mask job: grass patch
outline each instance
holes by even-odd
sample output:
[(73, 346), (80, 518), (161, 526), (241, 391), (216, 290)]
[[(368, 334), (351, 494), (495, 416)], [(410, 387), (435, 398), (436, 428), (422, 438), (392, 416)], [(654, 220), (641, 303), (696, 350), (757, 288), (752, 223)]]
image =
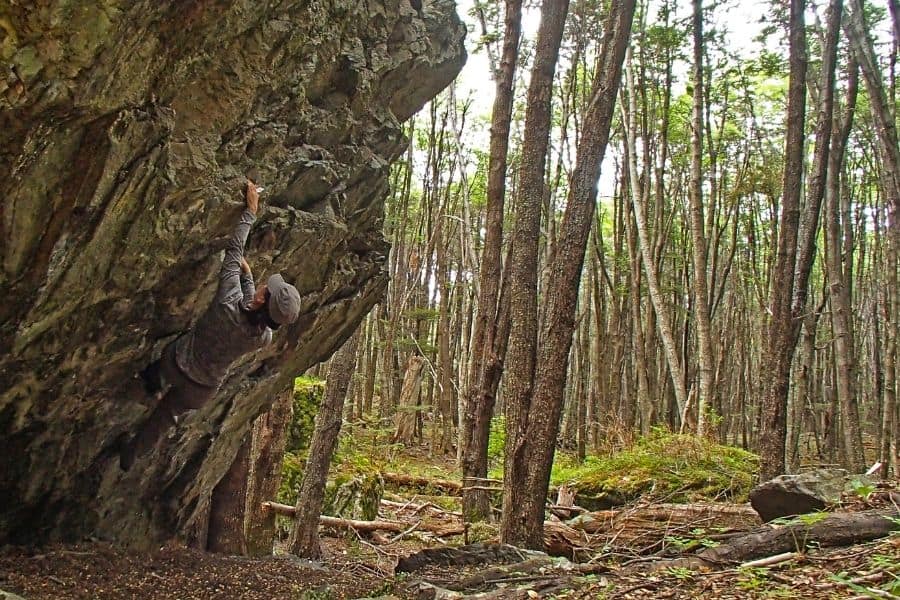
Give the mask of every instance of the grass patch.
[(688, 502), (703, 500), (726, 500), (744, 503), (753, 484), (758, 467), (758, 456), (735, 447), (724, 446), (695, 436), (656, 431), (639, 440), (631, 447), (607, 457), (588, 457), (583, 464), (577, 464), (569, 457), (558, 454), (551, 475), (553, 485), (567, 483), (578, 489), (578, 502), (587, 508), (604, 508), (628, 502), (641, 496), (648, 495), (659, 501)]

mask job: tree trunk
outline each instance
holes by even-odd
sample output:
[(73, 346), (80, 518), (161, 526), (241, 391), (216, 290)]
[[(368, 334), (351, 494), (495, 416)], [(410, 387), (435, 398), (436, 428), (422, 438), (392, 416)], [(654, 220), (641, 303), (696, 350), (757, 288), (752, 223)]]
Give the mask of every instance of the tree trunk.
[(378, 330), (377, 323), (382, 313), (381, 305), (377, 305), (370, 314), (367, 339), (368, 347), (364, 349), (367, 353), (364, 393), (361, 398), (361, 405), (357, 413), (357, 418), (361, 418), (365, 415), (370, 414), (373, 409), (373, 402), (375, 389), (378, 354), (377, 350), (378, 346)]
[[(889, 207), (892, 214), (889, 218), (892, 239), (896, 243), (900, 243), (900, 150), (895, 117), (891, 102), (885, 91), (881, 76), (881, 71), (875, 55), (861, 0), (851, 0), (851, 9), (845, 22), (845, 30), (855, 57), (864, 78), (875, 128), (882, 154), (885, 188), (885, 193), (889, 201)], [(893, 18), (897, 19), (895, 12)]]
[(248, 433), (243, 441), (231, 467), (213, 490), (210, 505), (209, 523), (206, 547), (209, 551), (228, 554), (241, 555), (247, 554), (245, 522), (247, 495), (250, 465), (250, 449), (252, 441), (252, 434)]
[(819, 99), (815, 138), (815, 148), (807, 192), (807, 199), (801, 215), (800, 197), (802, 189), (806, 75), (807, 65), (803, 0), (792, 0), (790, 26), (790, 76), (782, 210), (770, 303), (771, 318), (763, 371), (768, 380), (761, 408), (762, 415), (759, 446), (761, 461), (761, 480), (771, 479), (785, 471), (786, 413), (792, 361), (798, 339), (801, 319), (806, 307), (808, 281), (815, 255), (815, 243), (828, 163), (832, 124), (836, 54), (842, 7), (841, 0), (833, 0), (830, 6), (819, 84)]
[(813, 396), (815, 374), (815, 342), (818, 323), (818, 313), (808, 315), (805, 319), (802, 326), (797, 359), (797, 370), (796, 383), (790, 407), (791, 409), (786, 447), (786, 472), (795, 472), (800, 465), (799, 447), (805, 409)]
[(702, 0), (693, 0), (693, 109), (691, 127), (690, 214), (690, 226), (692, 246), (694, 313), (696, 322), (699, 362), (698, 421), (698, 436), (708, 436), (708, 413), (714, 400), (714, 362), (708, 279), (707, 236), (704, 225), (702, 176), (703, 141), (703, 100), (704, 96), (703, 63), (704, 50)]
[(681, 420), (683, 425), (689, 405), (683, 366), (678, 354), (675, 338), (667, 315), (666, 304), (658, 279), (652, 253), (642, 199), (639, 194), (641, 187), (637, 171), (636, 144), (636, 112), (634, 83), (629, 64), (626, 68), (627, 94), (627, 107), (624, 101), (621, 108), (625, 125), (627, 170), (629, 175), (629, 186), (636, 225), (640, 250), (652, 304), (657, 316), (656, 321), (661, 338), (675, 394), (678, 411), (682, 416)]
[(835, 116), (835, 121), (825, 197), (825, 253), (831, 311), (831, 319), (834, 341), (833, 346), (837, 386), (836, 390), (841, 412), (844, 451), (849, 461), (847, 465), (851, 472), (861, 473), (865, 468), (856, 383), (856, 363), (853, 347), (854, 339), (849, 274), (845, 274), (843, 267), (842, 248), (843, 230), (852, 227), (850, 223), (841, 223), (841, 175), (843, 167), (845, 147), (850, 134), (857, 93), (858, 71), (854, 61), (850, 61), (846, 111), (842, 117)]
[(408, 360), (406, 371), (401, 389), (399, 406), (395, 419), (395, 432), (391, 443), (412, 444), (415, 438), (415, 434), (418, 396), (423, 374), (424, 358), (417, 355), (411, 355)]
[(287, 438), (287, 428), (291, 419), (293, 404), (293, 390), (290, 388), (283, 393), (278, 395), (271, 409), (259, 417), (254, 424), (251, 451), (252, 463), (250, 469), (250, 482), (247, 497), (247, 517), (245, 524), (247, 554), (251, 556), (271, 556), (276, 532), (274, 515), (261, 509), (261, 503), (275, 497), (281, 481), (282, 465)]
[(640, 430), (642, 435), (648, 434), (651, 426), (655, 419), (654, 403), (650, 397), (648, 370), (647, 345), (644, 334), (644, 322), (642, 318), (642, 299), (641, 288), (643, 276), (642, 262), (637, 240), (636, 225), (630, 215), (626, 223), (629, 263), (632, 267), (630, 281), (630, 302), (632, 326), (632, 342), (634, 366), (637, 383), (637, 394), (636, 403), (641, 409), (641, 419)]
[[(448, 454), (452, 451), (453, 411), (452, 407), (455, 400), (453, 377), (453, 361), (450, 350), (451, 333), (450, 328), (450, 290), (448, 257), (450, 236), (445, 234), (447, 216), (443, 211), (438, 215), (435, 229), (436, 263), (436, 274), (437, 288), (440, 292), (438, 303), (438, 320), (436, 334), (436, 340), (438, 348), (437, 382), (437, 415), (439, 419), (438, 429), (435, 433), (434, 451), (441, 454)], [(444, 201), (445, 212), (450, 203)]]
[[(568, 8), (569, 0), (543, 0), (541, 12), (541, 20), (527, 97), (525, 125), (519, 172), (519, 184), (509, 274), (510, 337), (505, 389), (506, 401), (506, 439), (503, 505), (500, 538), (506, 543), (541, 547), (542, 534), (529, 525), (535, 520), (532, 513), (526, 523), (523, 511), (525, 501), (524, 484), (530, 466), (526, 453), (529, 407), (535, 373), (537, 337), (537, 276), (538, 240), (545, 185), (544, 176), (551, 121), (552, 86)], [(543, 500), (539, 509), (543, 514)]]
[(508, 501), (510, 489), (508, 480), (504, 486), (504, 511), (501, 526), (501, 539), (506, 543), (543, 548), (544, 510), (558, 431), (575, 320), (575, 313), (586, 247), (593, 222), (599, 174), (608, 141), (621, 75), (622, 63), (630, 36), (635, 4), (633, 0), (611, 5), (604, 29), (604, 40), (592, 89), (592, 96), (585, 117), (585, 127), (578, 145), (577, 159), (561, 231), (561, 240), (551, 267), (539, 356), (541, 368), (537, 373), (532, 398), (525, 397), (523, 407), (527, 407), (525, 438), (518, 440), (527, 470), (524, 476), (524, 486), (515, 504)]
[(311, 441), (303, 478), (296, 504), (297, 512), (293, 530), (288, 543), (288, 550), (295, 555), (317, 560), (322, 554), (319, 542), (318, 527), (330, 463), (334, 452), (341, 427), (344, 403), (354, 370), (360, 333), (358, 329), (344, 344), (332, 358), (326, 381), (325, 396), (315, 419), (315, 427)]

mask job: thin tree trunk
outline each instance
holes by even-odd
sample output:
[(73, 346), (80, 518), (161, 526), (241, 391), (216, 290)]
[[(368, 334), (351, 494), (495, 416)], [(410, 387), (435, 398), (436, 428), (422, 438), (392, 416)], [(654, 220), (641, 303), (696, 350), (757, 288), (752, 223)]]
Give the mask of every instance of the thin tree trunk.
[(592, 89), (592, 96), (585, 118), (584, 131), (578, 145), (578, 154), (561, 232), (561, 240), (552, 264), (546, 298), (546, 318), (543, 324), (539, 357), (541, 368), (537, 373), (530, 404), (522, 405), (528, 408), (526, 438), (519, 440), (528, 469), (524, 477), (524, 487), (517, 503), (508, 502), (509, 485), (504, 484), (504, 512), (501, 524), (501, 539), (507, 543), (522, 544), (534, 548), (543, 548), (544, 509), (557, 437), (575, 320), (575, 312), (586, 247), (596, 205), (597, 183), (609, 136), (621, 75), (622, 63), (630, 36), (635, 4), (634, 0), (625, 1), (611, 5), (604, 29), (604, 40)]
[(251, 556), (266, 556), (272, 554), (275, 537), (275, 515), (261, 508), (262, 503), (275, 497), (281, 481), (282, 465), (287, 439), (287, 427), (291, 420), (293, 404), (293, 390), (290, 388), (277, 396), (270, 410), (259, 417), (254, 424), (252, 436), (251, 455), (253, 459), (250, 472), (250, 482), (247, 496), (246, 543), (247, 554)]
[(632, 344), (637, 383), (637, 403), (641, 410), (641, 420), (640, 429), (642, 436), (650, 433), (650, 425), (654, 418), (654, 404), (650, 397), (648, 370), (647, 347), (643, 329), (641, 284), (643, 276), (641, 256), (639, 252), (636, 230), (634, 219), (628, 217), (626, 224), (628, 243), (629, 262), (632, 266), (630, 281), (630, 297), (632, 328)]
[(436, 337), (438, 352), (437, 379), (437, 415), (439, 419), (439, 427), (436, 431), (434, 449), (438, 454), (449, 454), (452, 450), (452, 432), (453, 428), (452, 407), (454, 400), (454, 390), (452, 377), (453, 365), (450, 350), (450, 291), (448, 255), (449, 251), (449, 235), (445, 235), (447, 214), (450, 202), (444, 201), (444, 210), (438, 215), (435, 228), (436, 266), (437, 288), (441, 294), (438, 303), (438, 319)]
[(365, 371), (365, 383), (360, 410), (358, 411), (357, 418), (361, 418), (371, 412), (373, 408), (373, 401), (375, 389), (376, 377), (378, 354), (377, 350), (378, 332), (378, 321), (382, 312), (380, 303), (373, 310), (367, 320), (368, 324), (368, 333), (367, 337), (368, 347), (363, 350), (367, 352), (366, 368)]
[(527, 432), (530, 402), (534, 380), (537, 342), (537, 278), (538, 240), (545, 185), (544, 176), (551, 121), (552, 85), (568, 8), (568, 0), (543, 0), (534, 60), (527, 97), (525, 126), (519, 173), (519, 184), (509, 273), (510, 337), (505, 389), (506, 405), (506, 441), (503, 504), (500, 537), (504, 543), (541, 547), (543, 543), (540, 524), (535, 532), (534, 522), (543, 522), (543, 501), (540, 502), (540, 519), (535, 514), (534, 502), (525, 510), (525, 481), (530, 468), (527, 453)]
[(702, 0), (693, 0), (693, 111), (691, 131), (690, 208), (690, 226), (692, 243), (694, 312), (696, 323), (699, 356), (698, 435), (707, 436), (709, 407), (714, 400), (714, 364), (708, 278), (707, 237), (704, 225), (702, 177), (704, 93), (703, 70), (703, 56), (704, 52)]
[[(842, 117), (835, 117), (836, 123), (832, 138), (832, 145), (825, 198), (826, 262), (831, 310), (831, 320), (834, 337), (834, 353), (837, 384), (836, 390), (841, 411), (844, 451), (849, 461), (848, 467), (854, 472), (862, 472), (865, 467), (856, 385), (856, 363), (853, 350), (854, 336), (851, 310), (850, 283), (843, 270), (842, 247), (843, 235), (840, 209), (841, 179), (846, 143), (851, 130), (853, 114), (856, 100), (858, 76), (855, 62), (851, 60), (846, 110)], [(850, 223), (844, 223), (843, 227), (850, 228)]]
[(337, 444), (342, 422), (343, 408), (354, 369), (359, 341), (359, 328), (332, 357), (326, 381), (325, 396), (315, 419), (315, 426), (311, 441), (303, 478), (296, 504), (297, 511), (293, 530), (288, 543), (289, 551), (296, 555), (316, 560), (322, 556), (318, 533), (319, 518), (321, 513), (330, 462)]
[(246, 537), (244, 528), (250, 463), (250, 450), (252, 434), (248, 433), (242, 442), (232, 465), (213, 490), (210, 502), (210, 512), (206, 548), (212, 552), (237, 555), (247, 555)]
[(889, 219), (892, 238), (896, 244), (900, 238), (900, 150), (895, 117), (881, 78), (880, 69), (874, 51), (861, 0), (851, 0), (851, 10), (845, 23), (845, 31), (864, 78), (873, 119), (876, 125), (875, 129), (882, 153), (882, 168), (885, 174), (885, 191), (892, 215)]
[(411, 355), (408, 360), (400, 395), (399, 407), (395, 418), (396, 429), (391, 442), (395, 443), (412, 444), (415, 438), (417, 406), (425, 359), (418, 355)]
[(674, 390), (678, 410), (682, 417), (682, 424), (688, 405), (688, 400), (683, 366), (679, 357), (677, 347), (670, 323), (667, 317), (666, 303), (661, 290), (654, 264), (642, 200), (638, 194), (641, 188), (637, 171), (636, 154), (636, 114), (634, 84), (630, 66), (626, 66), (627, 103), (622, 103), (623, 122), (625, 126), (627, 167), (629, 175), (629, 184), (640, 249), (652, 304), (657, 316), (656, 322), (659, 330)]
[(785, 471), (786, 413), (792, 359), (797, 345), (801, 319), (806, 309), (809, 276), (815, 256), (815, 243), (828, 163), (833, 115), (833, 100), (837, 41), (842, 9), (841, 0), (832, 0), (830, 7), (819, 84), (819, 100), (815, 139), (815, 148), (805, 205), (801, 214), (800, 200), (802, 187), (805, 108), (805, 87), (807, 64), (803, 0), (792, 0), (790, 26), (790, 78), (782, 210), (770, 303), (771, 317), (764, 372), (768, 378), (766, 392), (761, 406), (762, 414), (760, 437), (761, 477), (764, 481)]
[[(492, 388), (488, 372), (500, 370), (503, 359), (496, 351), (501, 275), (502, 230), (506, 189), (506, 176), (510, 126), (514, 96), (513, 89), (521, 30), (522, 0), (507, 0), (506, 4), (503, 52), (497, 79), (494, 104), (492, 113), (484, 245), (482, 255), (476, 320), (473, 329), (470, 377), (471, 385), (466, 407), (465, 429), (462, 435), (462, 468), (464, 484), (467, 478), (484, 478), (487, 474), (487, 447), (495, 400), (496, 384)], [(462, 509), (466, 519), (474, 521), (491, 518), (490, 503), (487, 491), (468, 489), (463, 492)]]

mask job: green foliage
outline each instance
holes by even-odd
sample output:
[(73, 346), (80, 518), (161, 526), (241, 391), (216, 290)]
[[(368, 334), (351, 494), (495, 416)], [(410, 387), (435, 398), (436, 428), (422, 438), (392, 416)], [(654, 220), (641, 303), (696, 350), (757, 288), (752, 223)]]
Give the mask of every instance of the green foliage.
[(407, 335), (395, 339), (395, 345), (398, 350), (404, 352), (417, 352), (426, 356), (437, 352), (437, 347), (430, 339), (427, 335), (417, 339), (417, 338)]
[(436, 321), (439, 317), (439, 312), (437, 309), (425, 307), (416, 307), (409, 310), (405, 311), (405, 316), (409, 319), (415, 321)]
[(579, 498), (616, 495), (623, 502), (648, 494), (675, 502), (686, 502), (704, 499), (728, 499), (739, 502), (745, 501), (753, 485), (759, 457), (742, 449), (721, 445), (689, 435), (674, 434), (657, 430), (650, 435), (637, 441), (633, 446), (608, 457), (589, 457), (580, 465), (564, 456), (558, 456), (553, 468), (552, 481), (558, 485), (567, 481), (579, 489)]
[(877, 488), (870, 482), (859, 479), (854, 479), (850, 484), (852, 491), (860, 497), (864, 501), (868, 501), (872, 493), (876, 491)]
[(333, 589), (327, 586), (322, 586), (318, 588), (310, 590), (303, 590), (299, 592), (298, 600), (334, 600), (338, 597)]
[(876, 588), (869, 588), (854, 582), (850, 574), (846, 572), (839, 572), (841, 573), (830, 575), (831, 579), (840, 583), (855, 592), (860, 596), (875, 599), (889, 597), (896, 597), (900, 596), (900, 577), (888, 571), (890, 579), (884, 584)]
[(693, 539), (680, 536), (666, 536), (663, 541), (669, 546), (681, 553), (688, 551), (696, 547), (696, 543)]
[(302, 376), (295, 379), (294, 385), (293, 408), (293, 415), (288, 431), (288, 437), (286, 451), (299, 454), (307, 449), (313, 432), (315, 416), (324, 396), (325, 384), (324, 380), (313, 377)]
[(487, 200), (487, 188), (489, 157), (488, 153), (473, 147), (472, 152), (475, 156), (477, 168), (474, 174), (469, 178), (469, 196), (470, 206), (472, 210), (481, 210), (486, 206)]
[(828, 513), (824, 512), (814, 512), (801, 515), (786, 517), (781, 517), (771, 520), (770, 523), (783, 526), (804, 525), (808, 527), (816, 524), (828, 517)]
[(491, 421), (487, 453), (488, 459), (490, 463), (502, 461), (505, 450), (506, 440), (506, 431), (505, 418), (502, 416), (496, 416)]
[(677, 552), (682, 553), (693, 551), (699, 547), (710, 548), (720, 545), (719, 542), (706, 537), (706, 530), (702, 528), (694, 528), (690, 533), (692, 537), (680, 536), (666, 536), (663, 541), (669, 546), (675, 549)]
[(809, 547), (813, 548), (818, 547), (818, 542), (814, 541), (808, 541), (809, 532), (809, 528), (822, 521), (828, 517), (828, 513), (819, 511), (791, 517), (782, 517), (769, 521), (773, 524), (785, 526), (802, 526), (806, 529), (799, 529), (800, 537), (797, 529), (789, 529), (793, 538), (795, 549), (798, 553), (802, 553)]
[(747, 591), (758, 591), (769, 584), (769, 569), (757, 567), (740, 567), (736, 586)]
[(869, 562), (873, 569), (888, 570), (900, 572), (900, 557), (887, 554), (875, 554), (870, 557)]
[(295, 505), (302, 480), (305, 461), (300, 456), (286, 451), (282, 463), (282, 474), (280, 486), (277, 495), (277, 501), (284, 504)]
[(484, 542), (495, 538), (498, 534), (498, 529), (496, 525), (481, 521), (470, 523), (468, 535), (470, 543)]
[(684, 581), (692, 579), (695, 575), (694, 571), (688, 568), (684, 567), (669, 567), (665, 570), (667, 574), (679, 580)]

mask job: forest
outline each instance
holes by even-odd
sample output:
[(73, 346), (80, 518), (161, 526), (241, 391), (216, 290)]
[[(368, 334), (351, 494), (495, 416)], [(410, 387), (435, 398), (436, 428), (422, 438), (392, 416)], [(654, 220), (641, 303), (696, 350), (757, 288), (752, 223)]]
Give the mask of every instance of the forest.
[[(43, 45), (25, 62), (29, 9), (0, 7), (0, 53), (9, 70), (3, 100), (4, 237), (0, 285), (15, 301), (2, 311), (0, 421), (8, 463), (0, 477), (0, 598), (694, 598), (713, 593), (725, 597), (887, 598), (900, 596), (899, 492), (900, 150), (897, 131), (898, 0), (761, 1), (591, 0), (384, 0), (378, 8), (292, 4), (292, 18), (315, 13), (303, 30), (267, 47), (264, 33), (228, 41), (222, 52), (242, 57), (234, 66), (206, 66), (223, 24), (204, 7), (174, 13), (202, 42), (154, 22), (180, 52), (141, 116), (122, 118), (133, 92), (119, 76), (89, 76), (92, 101), (47, 99), (53, 76)], [(246, 274), (282, 272), (297, 286), (300, 317), (274, 330), (273, 347), (235, 361), (210, 402), (178, 414), (152, 448), (125, 460), (153, 409), (130, 400), (140, 370), (197, 320), (211, 297), (221, 244), (201, 242), (209, 233), (224, 240), (239, 205), (252, 208), (250, 177), (259, 184), (260, 221), (249, 230)], [(314, 65), (287, 63), (316, 35), (319, 55)], [(219, 200), (198, 207), (189, 198), (201, 186), (216, 187)], [(174, 192), (170, 179), (207, 171), (196, 187)], [(306, 85), (300, 109), (281, 104), (279, 93)], [(409, 28), (383, 36), (364, 30), (395, 18)], [(428, 48), (428, 67), (395, 57)], [(375, 78), (380, 51), (400, 65)], [(44, 182), (56, 159), (83, 156)], [(122, 245), (91, 245), (118, 227)], [(244, 8), (229, 8), (223, 20), (240, 23)], [(104, 317), (123, 331), (96, 334)], [(355, 24), (335, 34), (329, 18)], [(35, 306), (20, 298), (34, 286)]]

